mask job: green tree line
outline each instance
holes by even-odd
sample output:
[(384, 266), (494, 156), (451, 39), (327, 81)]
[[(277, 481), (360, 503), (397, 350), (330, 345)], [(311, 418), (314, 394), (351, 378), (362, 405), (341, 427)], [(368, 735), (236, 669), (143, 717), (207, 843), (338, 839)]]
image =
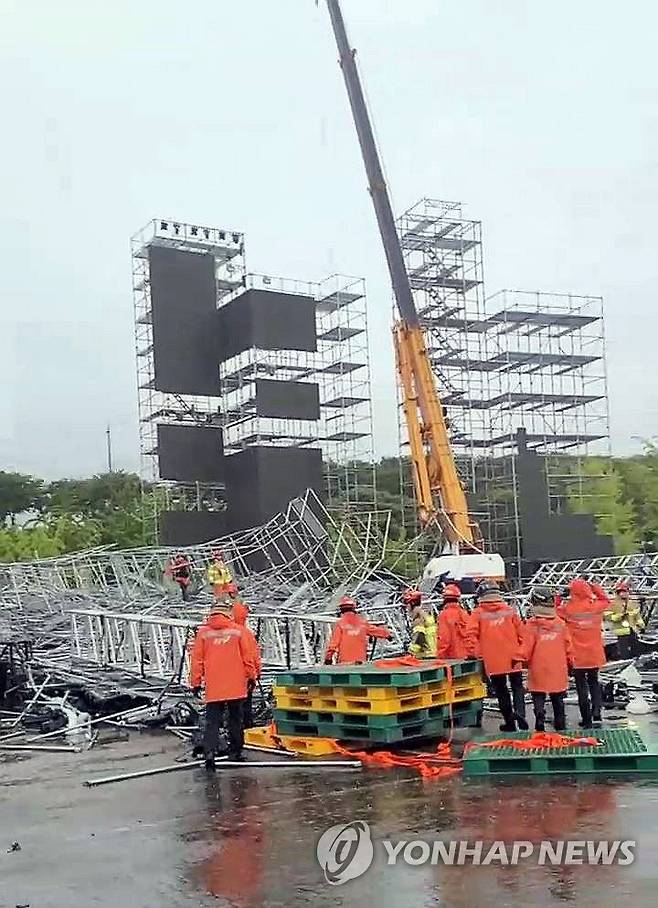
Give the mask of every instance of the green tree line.
[[(156, 509), (157, 490), (142, 485), (138, 476), (124, 472), (107, 473), (84, 479), (64, 479), (49, 483), (20, 473), (0, 472), (0, 562), (24, 561), (54, 556), (99, 545), (113, 544), (123, 548), (155, 544), (153, 514)], [(642, 454), (626, 458), (591, 457), (579, 460), (566, 457), (560, 463), (560, 472), (575, 477), (564, 484), (566, 505), (572, 512), (593, 514), (599, 531), (613, 536), (617, 554), (626, 554), (641, 550), (658, 550), (658, 441), (647, 441)], [(384, 458), (374, 465), (378, 507), (381, 512), (391, 511), (390, 530), (391, 547), (402, 551), (407, 540), (405, 525), (411, 525), (414, 509), (409, 478), (409, 464), (396, 458)], [(363, 502), (365, 507), (372, 487), (372, 465), (355, 464), (358, 477), (357, 487), (369, 490)], [(404, 494), (400, 493), (401, 470)]]
[(154, 489), (143, 489), (139, 477), (131, 473), (114, 472), (83, 479), (65, 479), (47, 483), (34, 477), (16, 473), (0, 472), (0, 562), (24, 561), (52, 557), (74, 551), (112, 543), (122, 548), (153, 544), (155, 540), (153, 531)]

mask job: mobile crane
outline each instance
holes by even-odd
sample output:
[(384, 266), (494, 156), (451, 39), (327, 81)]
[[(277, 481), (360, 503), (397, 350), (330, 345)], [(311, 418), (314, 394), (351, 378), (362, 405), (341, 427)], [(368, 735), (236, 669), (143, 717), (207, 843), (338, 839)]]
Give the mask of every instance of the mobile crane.
[(446, 543), (444, 556), (434, 559), (433, 575), (447, 571), (454, 577), (479, 575), (490, 577), (504, 577), (504, 565), (501, 556), (482, 552), (480, 530), (470, 516), (465, 492), (459, 476), (449, 437), (444, 409), (439, 396), (428, 351), (425, 333), (415, 303), (405, 264), (393, 214), (355, 59), (356, 51), (350, 46), (339, 0), (326, 0), (339, 54), (339, 58), (364, 164), (400, 320), (395, 324), (393, 332), (397, 367), (409, 444), (416, 504), (422, 526), (439, 525)]

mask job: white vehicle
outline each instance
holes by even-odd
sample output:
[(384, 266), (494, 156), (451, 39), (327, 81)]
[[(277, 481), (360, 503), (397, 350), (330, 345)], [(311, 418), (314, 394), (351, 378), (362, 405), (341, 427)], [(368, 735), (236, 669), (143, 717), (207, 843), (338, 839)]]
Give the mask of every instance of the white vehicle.
[(423, 579), (433, 579), (445, 575), (455, 580), (461, 580), (465, 578), (484, 579), (500, 581), (505, 580), (505, 566), (502, 557), (495, 553), (471, 553), (458, 555), (446, 554), (429, 559), (423, 573)]

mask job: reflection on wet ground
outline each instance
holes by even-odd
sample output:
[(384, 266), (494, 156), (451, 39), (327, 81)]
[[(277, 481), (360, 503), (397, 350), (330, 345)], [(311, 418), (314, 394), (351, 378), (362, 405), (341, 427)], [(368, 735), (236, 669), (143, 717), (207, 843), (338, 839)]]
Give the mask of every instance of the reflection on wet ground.
[[(174, 908), (223, 904), (244, 908), (285, 905), (404, 906), (444, 905), (448, 908), (470, 908), (494, 904), (509, 906), (550, 906), (562, 902), (604, 908), (630, 898), (635, 908), (655, 906), (658, 889), (658, 780), (604, 781), (595, 779), (464, 781), (460, 777), (426, 782), (411, 772), (369, 769), (358, 775), (296, 771), (219, 772), (209, 778), (201, 770), (122, 783), (92, 790), (81, 787), (86, 777), (170, 762), (178, 749), (168, 738), (145, 736), (82, 755), (46, 755), (0, 763), (0, 907), (62, 908), (119, 905), (123, 908)], [(537, 866), (529, 861), (515, 867), (493, 865), (488, 867), (386, 866), (383, 850), (376, 846), (374, 864), (365, 875), (338, 888), (328, 886), (314, 856), (318, 836), (331, 825), (356, 819), (368, 821), (375, 843), (384, 838), (531, 841), (563, 839), (637, 841), (636, 862), (631, 866)], [(14, 840), (22, 843), (20, 852), (5, 853)]]

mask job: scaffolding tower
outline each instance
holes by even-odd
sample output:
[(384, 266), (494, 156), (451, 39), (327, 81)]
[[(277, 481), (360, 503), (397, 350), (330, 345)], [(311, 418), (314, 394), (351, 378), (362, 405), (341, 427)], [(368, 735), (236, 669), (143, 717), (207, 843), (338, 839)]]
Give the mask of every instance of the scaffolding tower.
[(569, 503), (588, 494), (584, 462), (595, 453), (609, 454), (609, 426), (603, 312), (601, 297), (504, 290), (486, 299), (484, 287), (481, 223), (463, 218), (461, 203), (424, 199), (403, 214), (398, 223), (400, 239), (416, 303), (429, 337), (429, 348), (442, 402), (445, 406), (460, 473), (488, 548), (510, 559), (520, 560), (520, 534), (516, 459), (519, 443), (540, 455), (546, 481), (548, 513), (565, 513)]
[[(223, 425), (225, 453), (230, 454), (252, 446), (266, 445), (320, 448), (323, 454), (326, 498), (328, 508), (372, 507), (375, 501), (374, 465), (366, 293), (364, 279), (335, 274), (318, 283), (251, 273), (245, 276), (245, 288), (272, 291), (313, 298), (316, 304), (316, 351), (275, 350), (252, 347), (220, 363), (221, 420)], [(260, 378), (318, 385), (320, 419), (299, 419), (288, 417), (267, 417), (257, 413), (256, 382)]]
[(521, 562), (516, 463), (520, 444), (539, 455), (545, 481), (547, 513), (559, 516), (588, 504), (584, 499), (593, 494), (591, 480), (597, 477), (586, 465), (596, 455), (609, 455), (609, 419), (605, 357), (603, 302), (601, 297), (504, 290), (487, 299), (487, 316), (484, 327), (487, 357), (484, 365), (490, 386), (485, 406), (488, 414), (488, 435), (472, 440), (484, 455), (478, 458), (480, 472), (479, 497), (492, 546)]
[(217, 396), (203, 396), (163, 392), (156, 388), (149, 251), (154, 245), (199, 254), (212, 254), (215, 261), (216, 302), (218, 307), (244, 285), (245, 266), (244, 237), (240, 231), (184, 223), (170, 219), (154, 219), (132, 237), (131, 241), (139, 424), (141, 476), (144, 482), (158, 486), (162, 494), (153, 498), (161, 510), (216, 510), (224, 508), (224, 488), (219, 484), (174, 482), (161, 479), (158, 466), (157, 426), (162, 424), (208, 426), (221, 426), (219, 382), (219, 369), (217, 383)]

